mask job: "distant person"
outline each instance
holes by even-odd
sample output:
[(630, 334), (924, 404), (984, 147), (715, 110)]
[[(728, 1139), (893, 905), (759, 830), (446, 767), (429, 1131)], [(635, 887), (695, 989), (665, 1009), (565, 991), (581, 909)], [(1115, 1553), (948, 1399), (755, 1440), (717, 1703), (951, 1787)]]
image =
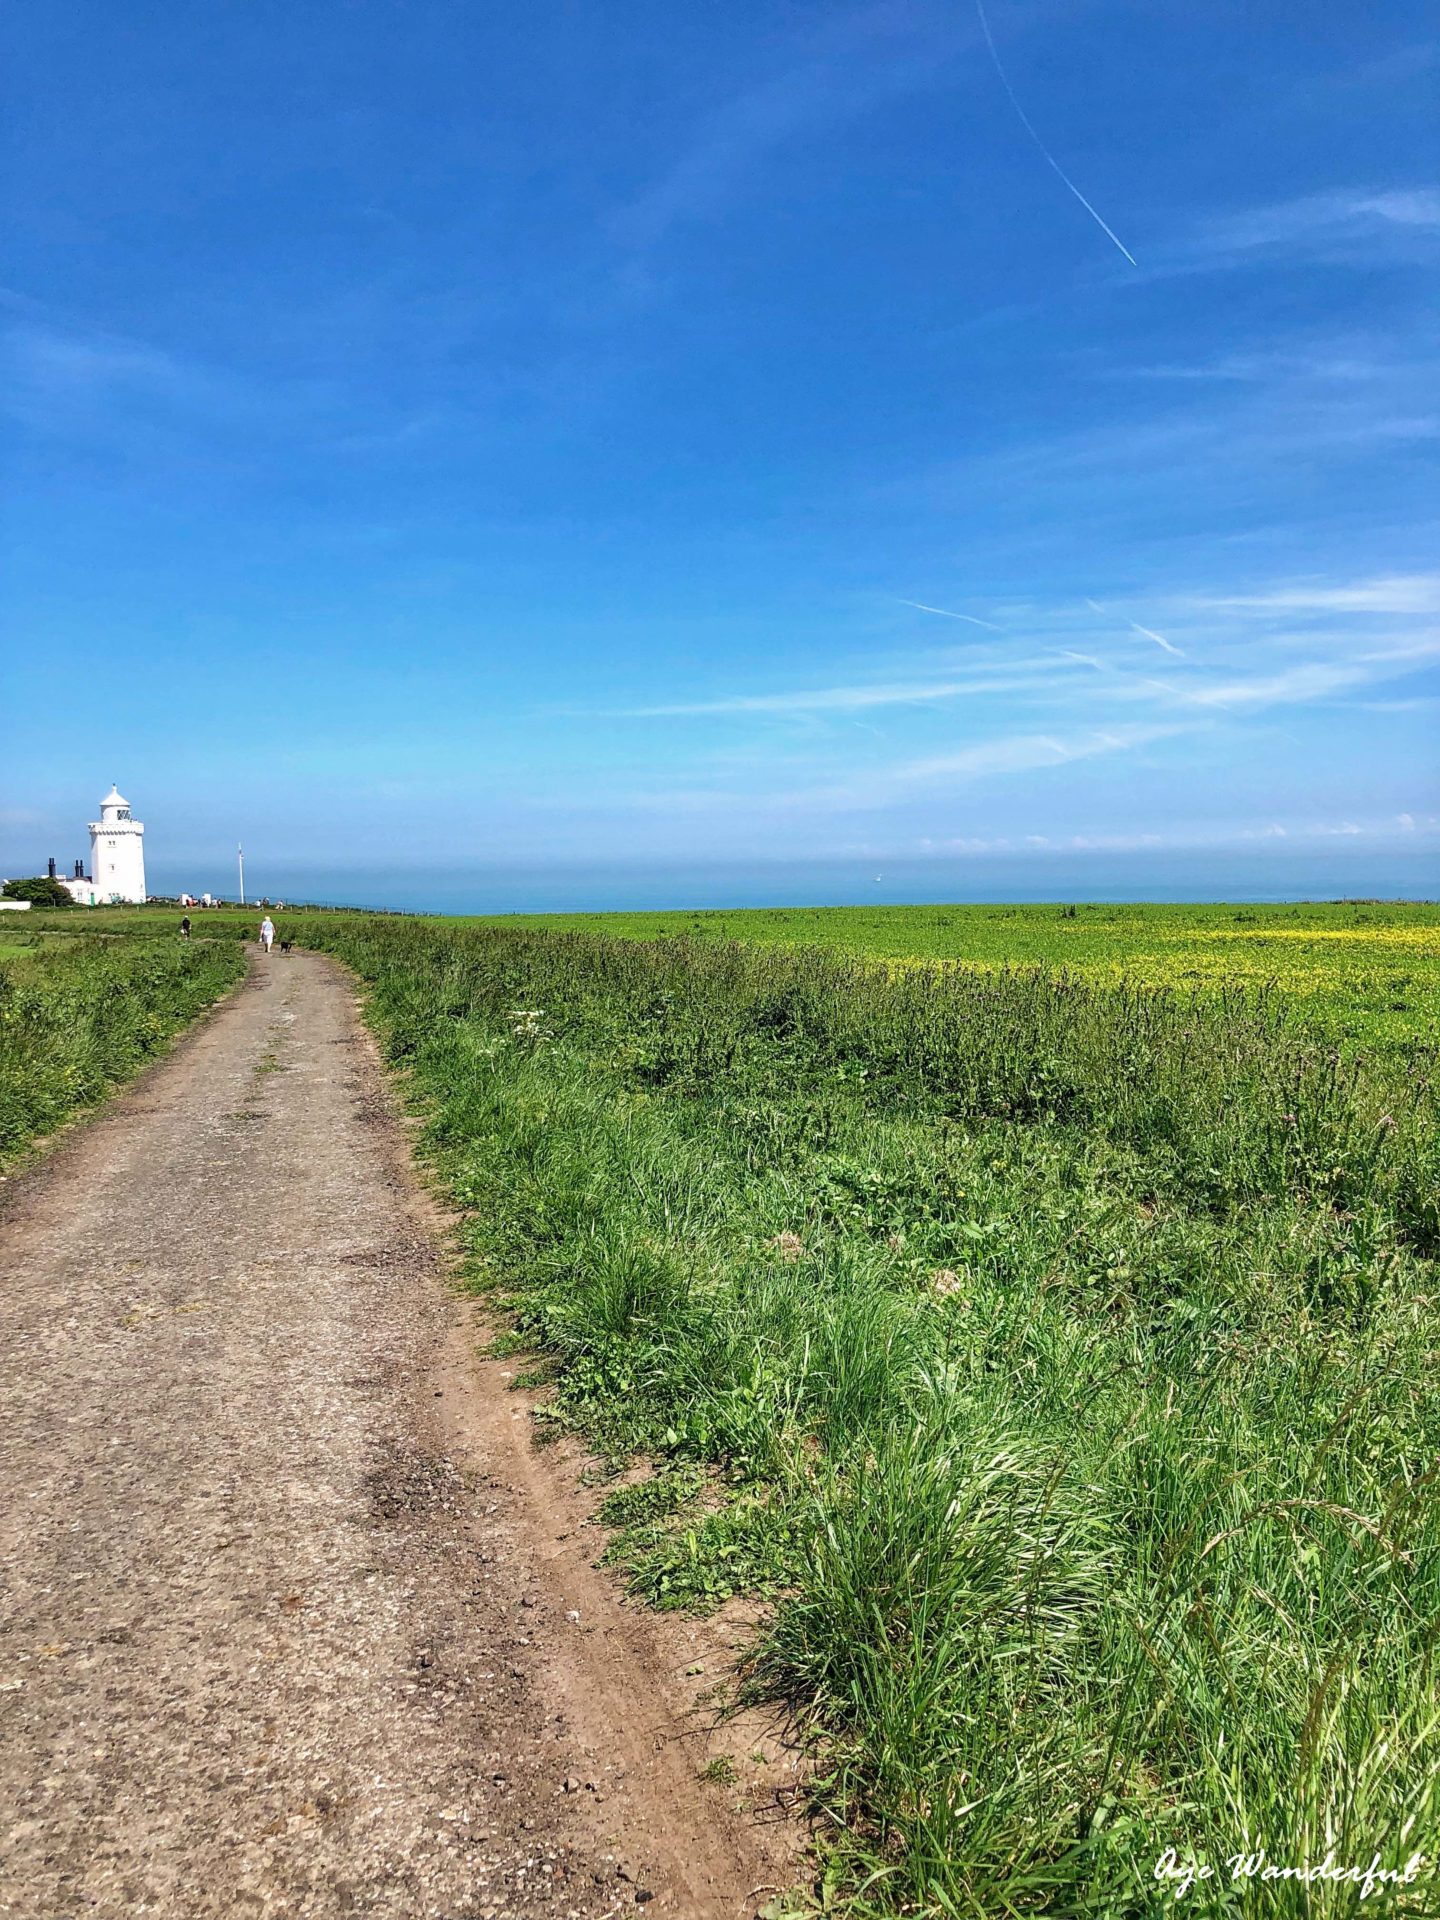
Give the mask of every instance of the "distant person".
[(267, 913), (261, 924), (259, 936), (262, 949), (268, 954), (271, 950), (275, 936), (275, 929), (272, 921)]
[(183, 939), (189, 940), (191, 936), (191, 923), (188, 913), (182, 917), (180, 924), (180, 931)]

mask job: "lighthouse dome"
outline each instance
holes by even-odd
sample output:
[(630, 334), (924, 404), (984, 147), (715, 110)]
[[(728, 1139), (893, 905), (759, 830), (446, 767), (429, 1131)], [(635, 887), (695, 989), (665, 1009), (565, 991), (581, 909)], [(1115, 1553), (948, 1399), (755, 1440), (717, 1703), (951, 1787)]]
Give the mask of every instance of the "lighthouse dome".
[(102, 818), (115, 813), (129, 814), (130, 803), (118, 792), (118, 787), (112, 784), (111, 790), (103, 799), (101, 803)]

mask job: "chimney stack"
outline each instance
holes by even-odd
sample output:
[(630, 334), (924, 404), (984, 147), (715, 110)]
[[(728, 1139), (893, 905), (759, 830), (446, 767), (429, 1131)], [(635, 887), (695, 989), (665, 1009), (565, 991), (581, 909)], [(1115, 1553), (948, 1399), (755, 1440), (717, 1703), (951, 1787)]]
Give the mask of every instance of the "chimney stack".
[(53, 856), (48, 859), (48, 876), (51, 880), (55, 880), (57, 876), (56, 866), (56, 862)]

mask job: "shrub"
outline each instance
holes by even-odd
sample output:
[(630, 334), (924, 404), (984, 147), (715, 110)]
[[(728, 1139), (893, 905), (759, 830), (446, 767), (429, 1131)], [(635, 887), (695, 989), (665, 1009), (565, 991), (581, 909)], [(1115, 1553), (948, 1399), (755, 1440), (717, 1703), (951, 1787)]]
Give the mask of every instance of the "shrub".
[(0, 897), (18, 900), (27, 900), (48, 910), (64, 910), (73, 907), (75, 903), (69, 891), (56, 879), (49, 876), (36, 877), (8, 880), (0, 888)]

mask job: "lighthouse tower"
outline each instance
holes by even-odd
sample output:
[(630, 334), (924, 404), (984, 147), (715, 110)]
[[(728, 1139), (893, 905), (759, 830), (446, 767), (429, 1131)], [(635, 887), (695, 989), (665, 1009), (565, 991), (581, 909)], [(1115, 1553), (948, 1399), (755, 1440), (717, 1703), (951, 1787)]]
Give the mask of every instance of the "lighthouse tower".
[(100, 820), (89, 824), (91, 843), (91, 868), (94, 895), (99, 903), (122, 902), (143, 904), (146, 898), (143, 856), (143, 825), (132, 818), (129, 802), (113, 787), (101, 802)]

